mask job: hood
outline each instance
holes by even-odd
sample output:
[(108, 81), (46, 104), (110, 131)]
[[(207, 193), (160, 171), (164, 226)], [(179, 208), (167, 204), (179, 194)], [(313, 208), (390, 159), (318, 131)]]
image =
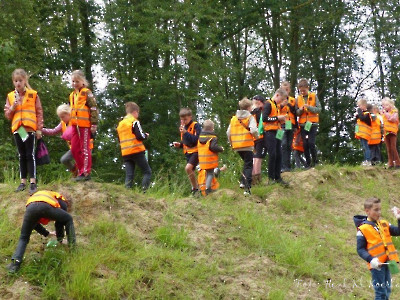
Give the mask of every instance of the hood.
[(243, 119), (247, 118), (252, 114), (248, 111), (246, 110), (237, 110), (236, 113), (236, 117), (239, 119)]
[[(199, 137), (199, 141), (202, 145), (203, 144), (207, 143), (208, 140), (210, 140), (210, 135), (215, 136), (215, 133), (210, 131), (202, 131)], [(203, 136), (208, 136), (206, 137)]]

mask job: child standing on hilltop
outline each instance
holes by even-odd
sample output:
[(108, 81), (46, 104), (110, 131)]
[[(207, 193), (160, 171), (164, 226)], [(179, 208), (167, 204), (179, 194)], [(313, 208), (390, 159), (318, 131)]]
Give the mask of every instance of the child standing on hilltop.
[(373, 112), (373, 105), (369, 104), (368, 103), (367, 108), (367, 109), (370, 113), (371, 119), (371, 136), (369, 142), (368, 140), (368, 145), (370, 150), (371, 160), (371, 164), (374, 165), (380, 162), (381, 156), (380, 149), (380, 145), (382, 138), (382, 131), (381, 122), (377, 115)]
[(191, 192), (193, 196), (197, 196), (198, 192), (198, 185), (195, 174), (195, 168), (199, 162), (198, 155), (198, 150), (197, 145), (200, 133), (201, 133), (201, 126), (197, 122), (192, 120), (192, 111), (188, 108), (182, 108), (179, 113), (181, 124), (179, 128), (181, 135), (181, 142), (173, 142), (173, 146), (177, 148), (182, 148), (187, 161), (185, 168), (185, 170), (189, 178), (192, 188)]
[(318, 132), (319, 120), (319, 114), (321, 111), (321, 105), (316, 94), (309, 91), (309, 84), (307, 79), (301, 78), (298, 83), (299, 94), (297, 100), (297, 114), (299, 117), (299, 124), (301, 128), (301, 134), (303, 141), (304, 149), (304, 153), (306, 160), (307, 164), (307, 168), (315, 166), (318, 162), (317, 158), (316, 143), (316, 137)]
[(71, 78), (74, 91), (70, 94), (69, 98), (71, 110), (71, 116), (70, 125), (72, 126), (71, 151), (75, 160), (78, 171), (78, 176), (74, 179), (77, 181), (83, 181), (90, 180), (91, 178), (92, 157), (90, 147), (90, 142), (91, 136), (95, 135), (97, 130), (98, 116), (97, 103), (92, 93), (88, 88), (88, 83), (82, 71), (78, 70), (72, 72)]
[(143, 145), (143, 141), (148, 138), (149, 134), (148, 133), (144, 133), (138, 120), (139, 114), (139, 106), (134, 102), (126, 102), (125, 107), (126, 115), (123, 120), (119, 122), (117, 129), (122, 155), (126, 170), (125, 187), (127, 188), (131, 188), (133, 184), (134, 173), (136, 164), (141, 169), (143, 174), (142, 187), (143, 193), (147, 190), (150, 184), (152, 172), (145, 154), (146, 150), (145, 146)]
[[(252, 180), (252, 184), (254, 185), (261, 182), (261, 172), (262, 162), (266, 155), (267, 151), (265, 146), (263, 137), (263, 133), (256, 138), (254, 138), (254, 154), (253, 163)], [(253, 102), (255, 107), (251, 113), (254, 117), (256, 121), (258, 129), (260, 120), (262, 121), (262, 112), (264, 108), (265, 103), (265, 99), (262, 95), (257, 95), (253, 97)]]
[(27, 182), (27, 172), (30, 176), (30, 182), (29, 193), (32, 194), (37, 191), (36, 178), (35, 143), (35, 142), (42, 137), (43, 119), (43, 112), (40, 100), (37, 92), (31, 88), (28, 82), (28, 76), (24, 69), (15, 69), (12, 74), (12, 79), (15, 89), (13, 92), (8, 93), (4, 110), (6, 118), (11, 121), (11, 128), (17, 147), (19, 155), (19, 162), (21, 183), (15, 191), (18, 192), (25, 190)]
[(355, 137), (360, 140), (364, 155), (364, 160), (362, 164), (363, 166), (367, 166), (371, 165), (371, 156), (370, 149), (368, 145), (368, 141), (370, 140), (371, 136), (371, 117), (370, 113), (367, 109), (367, 102), (365, 99), (361, 99), (357, 102), (358, 108), (357, 107), (356, 117), (357, 123), (355, 133)]
[(392, 241), (392, 236), (400, 236), (400, 210), (396, 207), (392, 209), (398, 222), (397, 226), (393, 226), (385, 220), (381, 220), (381, 203), (380, 199), (374, 198), (368, 198), (364, 204), (364, 208), (367, 215), (366, 219), (359, 221), (356, 225), (358, 229), (357, 234), (357, 252), (361, 258), (365, 260), (372, 276), (372, 283), (375, 293), (375, 299), (389, 299), (392, 284), (391, 277), (387, 262), (391, 260), (399, 264), (399, 258)]
[(236, 115), (232, 117), (227, 132), (228, 139), (234, 151), (238, 153), (244, 162), (243, 170), (241, 175), (240, 182), (245, 188), (244, 195), (250, 195), (251, 193), (252, 176), (253, 162), (254, 138), (257, 138), (259, 134), (258, 132), (257, 123), (253, 115), (251, 115), (252, 105), (252, 101), (244, 97), (239, 103), (239, 110), (236, 111)]
[(198, 152), (200, 169), (205, 170), (206, 172), (206, 178), (205, 191), (206, 195), (210, 194), (212, 191), (211, 187), (215, 174), (213, 169), (218, 168), (218, 153), (224, 151), (223, 147), (218, 145), (217, 137), (214, 132), (214, 123), (210, 120), (206, 120), (203, 124), (203, 130), (199, 137), (198, 146)]
[(383, 98), (382, 103), (383, 110), (382, 112), (384, 124), (384, 128), (385, 142), (388, 155), (388, 168), (400, 168), (400, 160), (397, 148), (397, 136), (399, 121), (398, 111), (394, 105), (394, 101), (389, 98)]

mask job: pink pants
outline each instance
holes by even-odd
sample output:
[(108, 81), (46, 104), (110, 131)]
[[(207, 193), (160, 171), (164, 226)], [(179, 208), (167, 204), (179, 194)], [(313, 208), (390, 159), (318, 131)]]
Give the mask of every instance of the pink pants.
[(88, 175), (91, 173), (92, 159), (90, 147), (90, 128), (85, 128), (74, 126), (73, 127), (71, 142), (71, 151), (76, 163), (76, 166), (78, 170), (78, 176), (83, 175)]

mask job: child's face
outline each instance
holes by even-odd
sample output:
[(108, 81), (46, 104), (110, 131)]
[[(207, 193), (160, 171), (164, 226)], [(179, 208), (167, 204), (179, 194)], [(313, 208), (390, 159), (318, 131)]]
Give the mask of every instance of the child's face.
[(381, 203), (374, 203), (372, 207), (368, 209), (365, 209), (365, 211), (368, 217), (371, 221), (377, 221), (380, 219), (381, 215)]
[(13, 83), (15, 88), (19, 91), (23, 91), (23, 90), (26, 85), (26, 80), (20, 76), (15, 76), (13, 79)]
[(361, 103), (358, 103), (358, 107), (363, 110), (364, 110), (368, 109), (365, 107), (367, 106)]
[(84, 86), (84, 82), (78, 78), (76, 77), (72, 77), (72, 84), (73, 88), (78, 90), (82, 88)]
[(281, 87), (285, 90), (286, 90), (287, 94), (289, 95), (291, 91), (291, 89), (289, 85), (285, 85)]
[(307, 96), (309, 91), (309, 86), (299, 86), (298, 89), (299, 89), (299, 93), (303, 96)]
[(273, 98), (274, 101), (278, 104), (279, 104), (284, 100), (282, 96), (283, 95), (281, 95), (277, 93), (276, 93)]
[(264, 103), (262, 101), (258, 101), (258, 99), (255, 103), (255, 105), (257, 108), (261, 108), (261, 110), (264, 106)]
[(64, 122), (64, 123), (68, 123), (69, 122), (71, 117), (70, 113), (64, 112), (65, 113), (61, 113), (59, 116), (60, 120)]
[(133, 111), (132, 114), (136, 119), (139, 117), (139, 111)]
[(390, 109), (390, 105), (386, 102), (382, 102), (382, 106), (385, 111), (389, 111)]
[(192, 116), (183, 116), (185, 117), (180, 117), (181, 123), (181, 124), (186, 125), (187, 125), (191, 122), (189, 121), (192, 121)]

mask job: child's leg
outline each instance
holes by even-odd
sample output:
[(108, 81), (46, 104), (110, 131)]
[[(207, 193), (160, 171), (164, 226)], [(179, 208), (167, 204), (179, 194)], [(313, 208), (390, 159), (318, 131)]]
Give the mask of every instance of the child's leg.
[(71, 150), (69, 150), (60, 158), (60, 162), (65, 165), (68, 169), (70, 171), (72, 171), (74, 169), (75, 165), (73, 156)]
[(316, 138), (318, 131), (318, 127), (316, 126), (312, 126), (309, 133), (308, 143), (310, 154), (312, 159), (311, 164), (313, 166), (318, 163), (317, 157), (316, 144)]
[(393, 136), (391, 139), (391, 145), (393, 157), (394, 162), (395, 166), (400, 166), (400, 160), (397, 148), (397, 137), (398, 136), (394, 135)]
[(253, 159), (253, 152), (251, 151), (238, 151), (239, 155), (240, 155), (244, 162), (243, 170), (242, 171), (242, 175), (244, 179), (245, 188), (249, 189), (250, 188), (251, 188), (252, 179)]
[(254, 158), (253, 161), (253, 168), (252, 175), (257, 175), (261, 173), (262, 160), (264, 159), (261, 158)]
[(281, 178), (281, 174), (282, 158), (282, 154), (281, 141), (278, 139), (276, 139), (276, 151), (275, 149), (276, 154), (275, 169), (274, 174), (275, 172), (275, 179), (277, 180)]
[(375, 299), (389, 299), (389, 298), (391, 291), (391, 279), (390, 272), (387, 265), (382, 265), (381, 270), (371, 269), (372, 279), (372, 283), (375, 293)]
[(385, 136), (385, 143), (387, 151), (388, 159), (388, 167), (392, 167), (393, 165), (393, 155), (391, 147), (391, 140), (390, 138), (391, 134), (389, 134)]
[(134, 160), (137, 165), (142, 171), (143, 175), (142, 184), (142, 188), (143, 190), (147, 190), (150, 184), (151, 179), (152, 171), (145, 156), (145, 153), (143, 152), (136, 155)]
[(81, 175), (83, 172), (83, 154), (81, 146), (80, 137), (80, 133), (75, 125), (72, 128), (71, 147), (71, 152), (74, 158), (78, 171), (78, 175)]
[(366, 139), (360, 138), (360, 141), (363, 149), (364, 155), (364, 161), (370, 161), (371, 159), (371, 155), (369, 147), (368, 142)]
[(214, 169), (207, 169), (206, 172), (206, 190), (211, 190), (212, 182), (212, 181), (214, 177)]
[(26, 154), (25, 145), (21, 138), (19, 134), (14, 134), (14, 138), (16, 143), (19, 155), (20, 179), (21, 178), (21, 183), (26, 183), (27, 173), (27, 169)]
[(276, 164), (277, 154), (276, 152), (277, 146), (276, 131), (266, 131), (264, 134), (266, 145), (265, 145), (267, 149), (268, 155), (268, 175), (269, 179), (274, 180), (275, 178), (275, 174)]
[(291, 168), (291, 164), (290, 162), (292, 149), (291, 148), (292, 143), (293, 139), (293, 130), (285, 130), (284, 135), (282, 141), (282, 169), (285, 170), (290, 170)]
[(124, 162), (125, 166), (126, 173), (125, 182), (125, 187), (128, 188), (132, 188), (133, 184), (134, 173), (135, 169), (135, 165), (134, 161), (130, 160), (127, 160)]
[(307, 131), (303, 128), (301, 128), (301, 135), (303, 143), (304, 151), (304, 155), (306, 160), (307, 166), (305, 167), (309, 167), (311, 164), (311, 157), (309, 145), (309, 132)]
[(198, 183), (195, 174), (195, 168), (199, 162), (198, 159), (198, 153), (192, 153), (191, 155), (190, 153), (187, 159), (187, 164), (185, 168), (185, 170), (191, 183), (192, 187), (192, 189), (198, 189)]
[(25, 144), (25, 148), (26, 154), (25, 152), (26, 161), (28, 172), (30, 175), (30, 182), (35, 183), (36, 183), (36, 170), (35, 149), (35, 145), (36, 137), (35, 133), (31, 132), (30, 132), (27, 139), (24, 143)]
[(81, 146), (83, 157), (83, 171), (82, 173), (86, 176), (90, 174), (91, 172), (92, 161), (92, 157), (90, 147), (90, 128), (79, 128), (80, 132), (80, 137)]

